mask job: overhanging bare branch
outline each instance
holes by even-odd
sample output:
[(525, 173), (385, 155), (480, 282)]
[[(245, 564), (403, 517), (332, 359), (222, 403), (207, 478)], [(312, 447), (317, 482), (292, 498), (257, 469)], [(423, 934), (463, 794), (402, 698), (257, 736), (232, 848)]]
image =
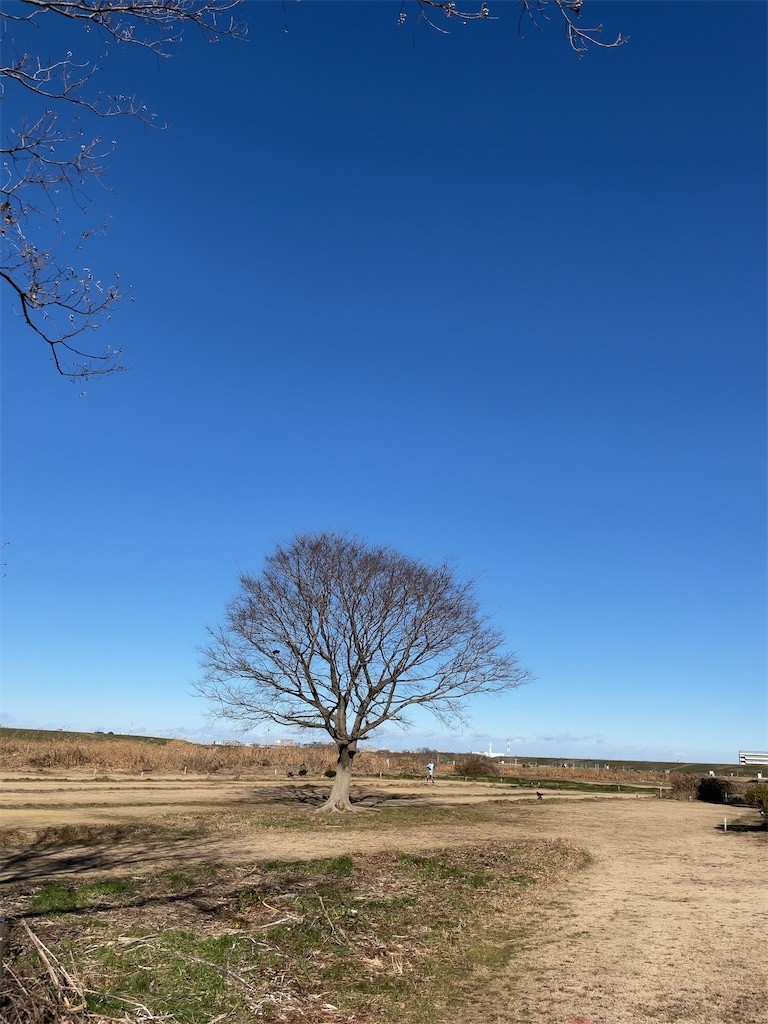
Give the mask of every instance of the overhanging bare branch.
[(195, 27), (211, 40), (244, 34), (244, 26), (232, 16), (242, 0), (23, 0), (0, 10), (0, 30), (3, 45), (0, 78), (3, 99), (16, 89), (30, 112), (15, 128), (7, 128), (0, 148), (0, 279), (13, 296), (20, 319), (49, 348), (57, 373), (75, 380), (113, 373), (123, 368), (117, 348), (93, 346), (91, 334), (108, 324), (112, 308), (122, 296), (117, 276), (106, 285), (88, 268), (76, 265), (81, 247), (99, 229), (82, 231), (75, 246), (65, 253), (65, 233), (62, 226), (70, 206), (82, 211), (89, 207), (94, 183), (102, 187), (108, 158), (116, 143), (103, 140), (96, 126), (98, 122), (125, 115), (155, 126), (155, 117), (137, 96), (97, 90), (94, 85), (107, 57), (79, 60), (68, 50), (55, 59), (42, 61), (32, 30), (56, 29), (54, 15), (97, 30), (107, 44), (135, 45), (163, 58), (172, 55), (186, 26)]

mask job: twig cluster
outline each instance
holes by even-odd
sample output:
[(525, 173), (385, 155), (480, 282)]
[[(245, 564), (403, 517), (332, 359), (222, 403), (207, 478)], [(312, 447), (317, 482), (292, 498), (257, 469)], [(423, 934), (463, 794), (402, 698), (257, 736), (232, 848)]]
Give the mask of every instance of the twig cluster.
[(74, 265), (86, 240), (102, 228), (82, 230), (73, 249), (63, 225), (69, 206), (84, 212), (90, 204), (92, 184), (104, 185), (107, 161), (116, 143), (104, 138), (94, 123), (125, 115), (156, 126), (156, 118), (136, 96), (103, 93), (94, 84), (103, 67), (105, 57), (80, 61), (68, 50), (56, 59), (42, 60), (31, 41), (30, 30), (50, 27), (54, 14), (96, 32), (105, 42), (139, 46), (163, 58), (172, 54), (186, 25), (194, 26), (211, 40), (242, 33), (231, 12), (241, 0), (23, 0), (0, 11), (0, 88), (4, 99), (14, 90), (28, 112), (0, 141), (0, 279), (13, 293), (20, 316), (28, 328), (49, 347), (57, 373), (75, 380), (120, 371), (120, 349), (95, 347), (88, 337), (108, 321), (112, 308), (122, 295), (118, 276), (104, 283), (87, 267)]
[(2, 988), (0, 988), (0, 1008), (4, 1024), (115, 1024), (116, 1019), (126, 1024), (175, 1024), (173, 1015), (165, 1013), (156, 1013), (138, 1000), (113, 994), (111, 998), (124, 1005), (125, 1009), (119, 1018), (104, 1015), (89, 1009), (87, 996), (101, 994), (87, 986), (75, 971), (74, 965), (66, 967), (61, 958), (47, 946), (25, 920), (19, 924), (27, 941), (24, 945), (24, 952), (36, 956), (38, 969), (28, 964), (24, 975), (11, 964), (6, 964)]
[[(592, 46), (603, 48), (615, 48), (627, 42), (628, 38), (620, 33), (613, 40), (606, 40), (602, 37), (603, 25), (598, 25), (588, 28), (582, 27), (579, 21), (584, 0), (519, 0), (520, 12), (518, 31), (522, 37), (523, 26), (526, 21), (532, 24), (537, 30), (541, 30), (541, 21), (549, 21), (549, 12), (553, 7), (562, 17), (569, 45), (580, 57)], [(446, 32), (433, 18), (433, 12), (438, 12), (446, 18), (466, 23), (472, 21), (495, 20), (488, 3), (483, 0), (476, 6), (469, 7), (450, 0), (417, 0), (420, 21), (431, 28), (441, 32)], [(407, 19), (405, 1), (400, 10), (399, 20), (402, 25)]]

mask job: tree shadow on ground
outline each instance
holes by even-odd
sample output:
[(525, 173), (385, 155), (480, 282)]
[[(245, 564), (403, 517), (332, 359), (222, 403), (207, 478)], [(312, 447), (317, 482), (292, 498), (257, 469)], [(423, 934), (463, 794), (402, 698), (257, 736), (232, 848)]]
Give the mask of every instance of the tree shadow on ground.
[(54, 845), (37, 840), (5, 856), (0, 866), (0, 890), (26, 883), (49, 880), (55, 875), (81, 875), (93, 872), (107, 872), (119, 869), (156, 869), (159, 858), (170, 861), (179, 866), (204, 860), (206, 846), (215, 847), (212, 842), (204, 840), (190, 841), (188, 836), (171, 839), (157, 840), (143, 843), (107, 844), (97, 847), (90, 846)]
[(720, 823), (715, 826), (716, 831), (725, 832), (752, 833), (757, 832), (765, 833), (768, 829), (768, 822), (765, 820), (745, 819), (736, 819), (727, 822), (727, 828), (724, 823)]
[[(53, 919), (62, 922), (96, 914), (112, 914), (119, 912), (124, 922), (147, 923), (172, 908), (174, 921), (188, 924), (232, 916), (232, 900), (251, 879), (256, 879), (265, 892), (272, 892), (274, 883), (269, 872), (265, 875), (261, 864), (231, 873), (223, 866), (223, 875), (215, 870), (213, 878), (207, 881), (194, 874), (185, 879), (183, 873), (186, 866), (193, 871), (207, 864), (201, 860), (199, 845), (192, 857), (184, 858), (182, 844), (174, 848), (167, 843), (161, 850), (172, 863), (176, 875), (163, 873), (156, 877), (158, 848), (82, 849), (65, 852), (47, 847), (37, 851), (33, 845), (6, 861), (4, 878), (0, 887), (4, 916), (10, 921), (43, 919), (49, 924)], [(93, 882), (116, 870), (137, 880), (141, 891), (123, 896), (84, 898), (81, 904), (54, 909), (29, 906), (27, 900), (31, 891), (42, 883), (60, 879), (63, 886), (76, 891), (79, 885), (88, 885), (88, 875), (94, 874)], [(207, 866), (215, 866), (215, 862), (208, 861)], [(142, 869), (149, 869), (143, 878)]]
[(229, 893), (212, 894), (209, 888), (201, 886), (174, 893), (152, 894), (126, 898), (118, 901), (95, 900), (80, 906), (55, 911), (32, 909), (22, 907), (8, 915), (9, 919), (18, 921), (42, 918), (48, 921), (53, 917), (61, 920), (74, 919), (99, 913), (123, 912), (144, 909), (183, 906), (197, 918), (203, 917), (214, 918), (220, 916), (222, 909), (226, 907), (231, 898)]
[[(282, 785), (267, 789), (260, 789), (254, 793), (254, 800), (259, 803), (287, 806), (303, 805), (317, 808), (327, 801), (329, 790), (327, 786), (306, 783), (294, 785)], [(353, 805), (365, 808), (386, 806), (398, 803), (418, 803), (420, 799), (412, 794), (384, 792), (353, 785), (350, 791), (350, 799)]]

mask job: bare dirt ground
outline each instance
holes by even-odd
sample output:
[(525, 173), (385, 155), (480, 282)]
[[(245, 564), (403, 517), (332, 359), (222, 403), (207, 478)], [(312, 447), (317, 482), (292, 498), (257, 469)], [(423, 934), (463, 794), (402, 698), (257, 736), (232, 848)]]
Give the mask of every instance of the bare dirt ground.
[[(657, 800), (651, 801), (531, 808), (537, 818), (520, 824), (530, 834), (572, 839), (590, 851), (594, 864), (559, 895), (522, 960), (515, 962), (511, 977), (495, 978), (485, 990), (484, 1019), (495, 1024), (510, 1020), (503, 1001), (513, 992), (517, 1019), (534, 1022), (569, 1020), (578, 1015), (607, 1024), (642, 1022), (701, 1024), (763, 1024), (768, 1018), (768, 963), (765, 928), (768, 899), (765, 885), (768, 848), (762, 835), (725, 833), (717, 829), (724, 817), (722, 807)], [(538, 1012), (543, 989), (547, 994), (547, 1016)]]
[[(444, 819), (431, 814), (428, 826), (415, 813), (398, 829), (375, 827), (375, 811), (353, 816), (306, 816), (302, 827), (279, 827), (279, 808), (309, 807), (317, 795), (316, 787), (278, 779), (209, 781), (184, 777), (146, 780), (33, 779), (5, 777), (0, 792), (0, 827), (35, 829), (55, 824), (111, 823), (204, 814), (207, 808), (243, 815), (243, 826), (188, 839), (171, 849), (142, 847), (92, 850), (40, 850), (7, 859), (0, 881), (32, 880), (59, 872), (150, 869), (172, 857), (174, 863), (208, 860), (247, 864), (266, 859), (302, 859), (384, 849), (421, 850), (505, 839), (516, 843), (527, 837), (565, 839), (585, 848), (592, 857), (591, 865), (532, 909), (529, 922), (493, 921), (494, 928), (521, 933), (521, 950), (508, 967), (482, 980), (471, 1009), (454, 1011), (444, 1019), (454, 1024), (693, 1024), (764, 1024), (768, 1019), (768, 960), (765, 930), (768, 897), (765, 886), (768, 846), (765, 833), (722, 831), (723, 818), (738, 816), (731, 808), (622, 795), (560, 794), (537, 800), (534, 792), (444, 780), (429, 788), (423, 783), (365, 780), (360, 791), (372, 806), (393, 802), (445, 808)], [(266, 828), (248, 824), (247, 808), (266, 804), (276, 809), (278, 824)], [(487, 820), (468, 823), (452, 812), (461, 803), (485, 804), (491, 812)]]

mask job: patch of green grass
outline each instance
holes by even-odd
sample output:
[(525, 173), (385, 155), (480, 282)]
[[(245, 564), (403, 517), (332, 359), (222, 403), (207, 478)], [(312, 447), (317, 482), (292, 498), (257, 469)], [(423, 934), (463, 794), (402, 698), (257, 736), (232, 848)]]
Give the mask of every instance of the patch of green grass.
[(443, 863), (438, 858), (406, 854), (400, 854), (400, 861), (411, 868), (416, 876), (428, 880), (454, 879), (477, 888), (484, 886), (488, 883), (488, 874), (483, 871), (476, 871), (460, 866)]
[(326, 858), (313, 860), (288, 862), (284, 861), (273, 861), (263, 864), (264, 869), (269, 871), (288, 872), (299, 874), (342, 876), (349, 877), (353, 871), (353, 861), (351, 857), (346, 855), (333, 858)]
[(56, 914), (92, 907), (107, 902), (122, 901), (136, 894), (136, 883), (129, 879), (121, 878), (108, 878), (79, 885), (56, 881), (46, 882), (29, 898), (28, 909), (41, 913)]
[(170, 893), (175, 893), (187, 891), (195, 888), (200, 882), (200, 873), (193, 871), (182, 871), (174, 870), (168, 872), (161, 876), (161, 881)]
[(387, 973), (360, 970), (359, 962), (350, 952), (352, 941), (347, 931), (356, 927), (349, 904), (344, 914), (344, 899), (325, 900), (322, 914), (317, 895), (308, 894), (290, 907), (297, 919), (269, 929), (259, 942), (248, 934), (210, 937), (188, 931), (170, 930), (158, 936), (136, 936), (136, 945), (103, 947), (96, 952), (99, 994), (89, 996), (89, 1010), (116, 1017), (133, 1001), (140, 1002), (157, 1015), (168, 1014), (179, 1024), (208, 1024), (211, 1018), (226, 1012), (228, 1021), (245, 1024), (254, 1020), (285, 1020), (285, 1012), (304, 1005), (312, 997), (318, 1002), (320, 993), (335, 1004), (362, 1008), (380, 1000), (406, 997), (404, 978)]
[[(108, 1016), (122, 1015), (133, 1001), (148, 1005), (156, 1015), (169, 1014), (180, 1024), (203, 1024), (219, 1013), (236, 1014), (236, 1019), (245, 1019), (249, 990), (258, 991), (243, 970), (253, 967), (253, 944), (245, 938), (228, 936), (208, 937), (182, 930), (168, 930), (157, 936), (138, 941), (125, 949), (112, 945), (97, 950), (96, 961), (102, 973), (101, 991), (88, 996), (88, 1010)], [(264, 970), (274, 966), (273, 962), (263, 961)]]

